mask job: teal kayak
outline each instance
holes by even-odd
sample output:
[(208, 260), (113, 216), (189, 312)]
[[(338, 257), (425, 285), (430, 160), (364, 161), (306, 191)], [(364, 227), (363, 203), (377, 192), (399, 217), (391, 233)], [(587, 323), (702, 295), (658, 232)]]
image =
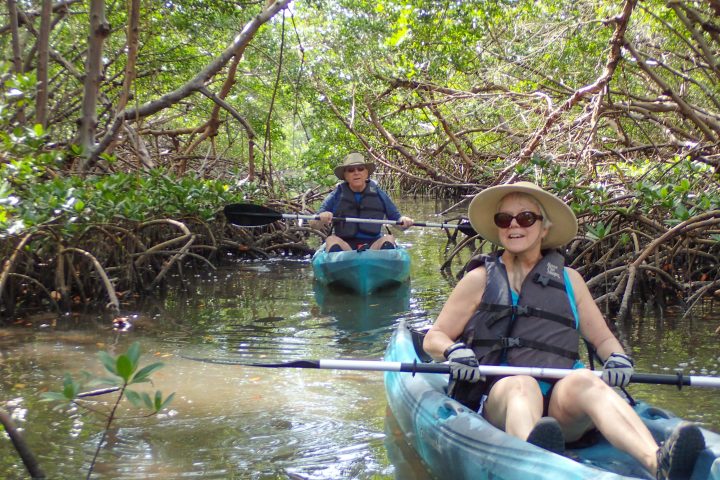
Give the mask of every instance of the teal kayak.
[(326, 252), (323, 245), (313, 254), (312, 263), (315, 279), (324, 286), (340, 286), (362, 295), (370, 294), (380, 289), (399, 285), (408, 280), (410, 273), (410, 256), (406, 249), (401, 248), (382, 250), (375, 250), (331, 252)]
[[(544, 450), (505, 433), (489, 424), (483, 417), (447, 396), (445, 390), (449, 378), (444, 374), (385, 372), (385, 385), (389, 406), (406, 439), (416, 451), (430, 471), (437, 477), (458, 480), (500, 479), (513, 480), (609, 479), (652, 478), (632, 457), (614, 448), (603, 438), (584, 448), (569, 448), (563, 456)], [(696, 464), (691, 480), (720, 480), (720, 435), (703, 429), (707, 447), (701, 454)], [(401, 321), (386, 350), (385, 360), (395, 362), (423, 362), (416, 350), (413, 335), (405, 323)], [(682, 419), (664, 410), (638, 402), (635, 409), (658, 441), (664, 440)]]

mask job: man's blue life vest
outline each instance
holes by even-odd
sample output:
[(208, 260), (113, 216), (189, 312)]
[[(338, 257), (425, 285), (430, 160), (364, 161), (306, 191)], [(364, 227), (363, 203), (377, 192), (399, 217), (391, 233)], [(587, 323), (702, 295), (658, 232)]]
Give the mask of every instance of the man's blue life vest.
[[(385, 219), (385, 207), (378, 193), (377, 186), (374, 182), (368, 182), (361, 195), (360, 203), (356, 201), (354, 193), (346, 182), (340, 185), (341, 193), (340, 200), (336, 209), (333, 213), (334, 216), (341, 217), (351, 217), (367, 219)], [(351, 239), (356, 237), (358, 233), (362, 233), (367, 236), (380, 237), (382, 224), (370, 224), (350, 222), (337, 222), (334, 227), (335, 234), (341, 238), (346, 239)]]

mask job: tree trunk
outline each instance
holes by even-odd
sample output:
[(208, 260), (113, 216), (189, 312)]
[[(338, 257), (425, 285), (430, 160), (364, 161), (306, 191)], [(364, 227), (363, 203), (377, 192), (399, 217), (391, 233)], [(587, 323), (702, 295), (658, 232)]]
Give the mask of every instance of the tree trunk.
[(122, 90), (116, 109), (118, 115), (124, 110), (129, 100), (131, 87), (136, 77), (136, 65), (138, 50), (140, 4), (140, 0), (130, 0), (128, 7), (128, 24), (126, 36), (127, 36), (127, 59)]
[[(7, 0), (9, 21), (11, 32), (11, 36), (14, 72), (18, 75), (23, 74), (22, 49), (20, 41), (18, 22), (18, 13), (16, 0)], [(19, 123), (25, 123), (24, 109), (19, 107), (17, 114), (17, 119)]]
[(16, 450), (19, 454), (26, 468), (32, 479), (42, 479), (46, 478), (45, 474), (39, 465), (37, 459), (27, 444), (22, 435), (12, 420), (11, 415), (3, 409), (0, 409), (0, 425), (4, 426), (5, 431), (10, 438)]
[[(128, 22), (126, 34), (126, 39), (127, 57), (122, 88), (115, 109), (115, 115), (116, 121), (124, 122), (124, 111), (130, 99), (130, 91), (137, 76), (136, 66), (139, 47), (139, 30), (140, 0), (131, 0), (128, 4)], [(110, 154), (119, 143), (119, 139), (115, 138), (108, 146), (105, 151)]]
[(40, 32), (38, 40), (37, 86), (36, 103), (36, 123), (42, 125), (44, 129), (47, 128), (48, 79), (49, 43), (49, 39), (51, 27), (52, 0), (43, 0), (41, 14), (41, 19)]
[(97, 117), (96, 110), (99, 87), (102, 75), (102, 58), (103, 44), (110, 31), (110, 27), (105, 17), (105, 0), (90, 0), (90, 30), (88, 40), (88, 54), (86, 62), (86, 69), (82, 113), (78, 142), (82, 148), (83, 159), (78, 170), (83, 172), (94, 149), (97, 124)]

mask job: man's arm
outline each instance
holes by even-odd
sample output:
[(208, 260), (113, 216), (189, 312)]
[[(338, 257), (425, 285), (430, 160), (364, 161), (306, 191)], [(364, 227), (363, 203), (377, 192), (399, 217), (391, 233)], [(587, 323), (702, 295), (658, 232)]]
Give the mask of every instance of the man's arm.
[(386, 192), (378, 187), (377, 191), (380, 198), (385, 207), (386, 217), (391, 220), (396, 221), (400, 219), (401, 215), (399, 210), (392, 200), (390, 198)]
[(340, 190), (341, 189), (337, 188), (331, 192), (324, 200), (319, 208), (318, 213), (329, 212), (333, 213), (337, 205)]

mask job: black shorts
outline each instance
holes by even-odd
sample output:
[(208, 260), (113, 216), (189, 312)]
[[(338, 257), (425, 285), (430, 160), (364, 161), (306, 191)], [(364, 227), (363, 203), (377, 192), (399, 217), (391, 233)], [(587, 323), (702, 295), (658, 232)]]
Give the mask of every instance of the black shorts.
[(353, 250), (364, 249), (369, 249), (372, 244), (381, 237), (379, 237), (372, 239), (357, 239), (359, 238), (344, 239), (349, 245)]

